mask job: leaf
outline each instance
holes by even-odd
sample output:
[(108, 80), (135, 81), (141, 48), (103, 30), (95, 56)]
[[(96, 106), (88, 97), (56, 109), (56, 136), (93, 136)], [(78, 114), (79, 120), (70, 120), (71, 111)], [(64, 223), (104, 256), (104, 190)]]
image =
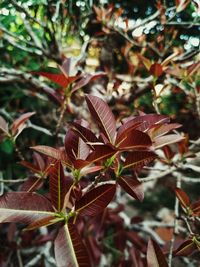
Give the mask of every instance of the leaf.
[(178, 13), (184, 10), (191, 1), (192, 0), (177, 0), (175, 1), (176, 3), (176, 12)]
[(116, 143), (117, 144), (121, 141), (119, 140), (123, 140), (126, 135), (128, 135), (129, 132), (134, 129), (137, 129), (138, 126), (142, 124), (142, 122), (135, 122), (134, 120), (130, 120), (130, 121), (125, 122), (127, 123), (122, 124), (118, 130), (116, 140), (115, 144)]
[(183, 125), (176, 123), (172, 123), (170, 124), (161, 124), (157, 125), (157, 124), (152, 126), (148, 131), (149, 136), (153, 139), (157, 137), (158, 137), (162, 136), (170, 131), (181, 127)]
[(120, 140), (119, 138), (118, 148), (121, 150), (127, 150), (141, 148), (145, 148), (151, 146), (152, 144), (150, 137), (146, 134), (140, 131), (133, 129), (123, 138), (125, 139)]
[(29, 162), (25, 161), (20, 161), (19, 163), (23, 166), (29, 169), (34, 173), (39, 173), (40, 171), (40, 169), (36, 168), (38, 167)]
[(90, 267), (91, 265), (89, 261), (89, 257), (86, 249), (79, 235), (75, 226), (76, 225), (70, 224), (66, 224), (61, 228), (60, 228), (57, 236), (54, 243), (55, 256), (57, 265), (57, 267)]
[(91, 130), (85, 127), (78, 123), (75, 122), (71, 124), (75, 127), (71, 129), (76, 132), (83, 141), (85, 141), (85, 143), (89, 143), (91, 144), (87, 144), (94, 149), (91, 143), (95, 143), (100, 141), (98, 139), (95, 135)]
[(114, 184), (107, 184), (96, 187), (84, 195), (80, 200), (75, 203), (75, 211), (79, 213), (79, 215), (84, 216), (94, 216), (103, 211), (111, 201), (113, 199), (116, 189), (116, 185)]
[(7, 135), (9, 135), (9, 131), (7, 122), (6, 122), (2, 116), (0, 116), (0, 130), (1, 130)]
[(185, 137), (182, 136), (178, 134), (169, 134), (167, 135), (158, 137), (154, 139), (154, 141), (153, 145), (155, 149), (157, 149), (170, 144), (177, 143), (183, 140), (184, 140)]
[(95, 150), (88, 156), (87, 161), (91, 163), (94, 162), (92, 163), (102, 160), (104, 160), (112, 156), (117, 152), (116, 149), (115, 149), (108, 145), (95, 145)]
[(70, 165), (69, 158), (68, 158), (66, 153), (65, 153), (64, 149), (58, 149), (51, 147), (43, 145), (38, 145), (40, 146), (35, 146), (30, 148), (38, 152), (55, 159), (60, 161), (65, 165), (70, 167)]
[(30, 112), (26, 113), (20, 116), (18, 119), (14, 120), (14, 121), (11, 127), (12, 134), (15, 136), (15, 135), (20, 133), (23, 129), (24, 125), (29, 118), (35, 114), (35, 112)]
[(162, 123), (169, 123), (170, 121), (169, 117), (165, 115), (155, 114), (146, 114), (144, 115), (143, 115), (135, 117), (131, 117), (125, 120), (127, 121), (124, 122), (132, 121), (132, 123), (135, 123), (142, 122), (142, 124), (136, 128), (138, 129), (136, 130), (145, 131), (151, 127), (152, 125)]
[(86, 74), (86, 75), (81, 77), (81, 79), (77, 82), (76, 83), (74, 87), (72, 88), (71, 93), (75, 93), (74, 92), (88, 84), (89, 82), (104, 75), (106, 75), (106, 73), (102, 72), (96, 72), (98, 73), (90, 74)]
[(198, 249), (197, 248), (196, 244), (193, 241), (192, 239), (189, 239), (185, 241), (176, 249), (175, 254), (175, 256), (188, 256), (194, 252), (194, 251)]
[(140, 201), (142, 201), (144, 197), (144, 193), (142, 185), (142, 183), (137, 180), (136, 177), (120, 176), (117, 180), (118, 184), (130, 195), (134, 198)]
[(147, 165), (156, 158), (157, 158), (157, 156), (154, 152), (148, 151), (132, 151), (134, 152), (129, 152), (127, 157), (123, 166), (123, 168), (135, 168), (135, 169), (139, 168), (139, 169), (146, 165)]
[(151, 66), (151, 61), (142, 55), (138, 53), (137, 55), (140, 61), (143, 63), (147, 70), (149, 70)]
[(34, 74), (38, 75), (48, 78), (49, 80), (61, 86), (62, 87), (67, 87), (69, 83), (69, 81), (63, 73), (55, 73), (41, 72), (37, 72)]
[(42, 196), (35, 193), (25, 192), (9, 192), (0, 197), (0, 222), (15, 222), (30, 223), (39, 219), (41, 219), (46, 218), (50, 216), (54, 216), (54, 212), (53, 212), (51, 204), (47, 199)]
[(178, 198), (182, 206), (182, 207), (186, 208), (190, 206), (190, 200), (187, 194), (180, 188), (175, 188), (174, 190), (177, 198)]
[(161, 64), (157, 63), (153, 63), (155, 64), (152, 64), (149, 70), (152, 75), (156, 77), (160, 77), (161, 76), (163, 72), (163, 68)]
[(57, 218), (54, 216), (50, 216), (48, 217), (39, 219), (29, 224), (24, 230), (33, 230), (44, 226), (48, 226), (54, 224), (59, 221), (63, 219), (64, 218)]
[(150, 239), (148, 243), (147, 252), (147, 263), (148, 267), (168, 267), (168, 265), (164, 255), (162, 251), (158, 245), (155, 241)]
[(105, 102), (101, 99), (95, 96), (91, 95), (86, 95), (86, 101), (91, 114), (94, 119), (98, 125), (100, 129), (110, 142), (110, 143), (114, 144), (116, 132), (116, 124), (114, 116), (111, 110), (107, 104), (106, 102)]
[(190, 209), (192, 210), (193, 214), (191, 215), (196, 216), (200, 216), (200, 200), (196, 201), (190, 205)]
[(21, 185), (20, 190), (21, 191), (32, 192), (37, 190), (41, 188), (44, 182), (44, 180), (43, 179), (39, 177), (40, 178), (36, 177), (30, 177)]
[(72, 163), (76, 169), (82, 168), (90, 163), (85, 159), (88, 157), (90, 151), (89, 147), (75, 132), (70, 129), (67, 133), (65, 137), (65, 148), (67, 155)]
[(68, 188), (66, 182), (62, 165), (60, 161), (59, 161), (52, 165), (49, 171), (50, 176), (49, 180), (51, 199), (54, 206), (58, 212), (62, 211), (64, 203), (65, 197), (67, 193), (70, 188), (70, 185)]

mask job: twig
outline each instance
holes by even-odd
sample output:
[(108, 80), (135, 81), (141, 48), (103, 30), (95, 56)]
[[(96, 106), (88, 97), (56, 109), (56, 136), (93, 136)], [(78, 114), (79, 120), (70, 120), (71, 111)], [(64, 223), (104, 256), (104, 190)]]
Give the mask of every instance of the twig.
[[(175, 198), (174, 211), (175, 215), (174, 222), (174, 228), (173, 235), (171, 241), (169, 253), (168, 257), (168, 261), (169, 267), (172, 267), (172, 263), (173, 251), (175, 241), (175, 237), (178, 232), (178, 223), (177, 219), (179, 216), (179, 201), (177, 197)], [(173, 175), (176, 179), (176, 187), (181, 187), (181, 174), (174, 172)]]

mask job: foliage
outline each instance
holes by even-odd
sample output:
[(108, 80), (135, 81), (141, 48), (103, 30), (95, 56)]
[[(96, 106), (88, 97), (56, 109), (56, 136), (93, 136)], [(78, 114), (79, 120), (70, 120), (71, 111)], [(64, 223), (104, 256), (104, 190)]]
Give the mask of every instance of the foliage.
[(199, 94), (199, 62), (198, 35), (200, 6), (196, 0), (159, 1), (137, 1), (133, 4), (129, 1), (78, 1), (19, 1), (11, 0), (0, 4), (0, 35), (1, 39), (0, 98), (1, 107), (0, 112), (0, 182), (1, 186), (0, 207), (1, 237), (0, 266), (59, 266), (138, 266), (142, 267), (169, 266), (197, 266), (199, 259), (199, 227), (200, 203), (198, 199), (199, 192), (194, 185), (200, 183), (198, 162), (199, 150), (199, 137), (198, 133), (200, 113)]

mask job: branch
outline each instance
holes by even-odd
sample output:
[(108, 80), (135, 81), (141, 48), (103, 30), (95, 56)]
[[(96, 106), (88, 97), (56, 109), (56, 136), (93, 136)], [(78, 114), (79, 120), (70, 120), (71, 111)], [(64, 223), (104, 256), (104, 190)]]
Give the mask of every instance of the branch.
[(19, 12), (23, 12), (27, 17), (28, 18), (36, 23), (42, 27), (45, 27), (45, 24), (44, 24), (36, 19), (36, 18), (31, 16), (28, 12), (23, 6), (18, 4), (15, 0), (10, 0), (10, 1), (16, 8)]

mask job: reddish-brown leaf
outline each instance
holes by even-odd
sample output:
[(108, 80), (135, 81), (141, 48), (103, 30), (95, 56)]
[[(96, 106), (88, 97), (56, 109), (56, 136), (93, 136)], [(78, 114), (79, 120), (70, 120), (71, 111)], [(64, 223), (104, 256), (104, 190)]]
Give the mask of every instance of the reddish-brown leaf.
[(113, 198), (115, 194), (116, 189), (116, 185), (114, 184), (107, 184), (96, 187), (84, 195), (80, 200), (75, 203), (75, 211), (79, 213), (82, 216), (94, 216), (103, 211), (111, 201)]
[(64, 203), (65, 197), (71, 186), (66, 186), (68, 185), (66, 182), (62, 165), (60, 161), (59, 161), (52, 165), (49, 171), (50, 176), (49, 181), (50, 188), (51, 200), (55, 208), (58, 212), (62, 211)]
[(197, 248), (196, 244), (193, 241), (192, 239), (189, 239), (185, 241), (176, 249), (175, 254), (175, 256), (188, 256), (194, 252), (194, 251), (198, 249)]
[(20, 190), (20, 191), (33, 192), (37, 190), (42, 186), (44, 181), (43, 179), (39, 177), (40, 178), (36, 177), (30, 177), (21, 185)]
[(40, 72), (36, 72), (35, 74), (48, 78), (49, 80), (61, 86), (62, 87), (67, 87), (69, 83), (69, 81), (63, 73), (56, 73)]
[(108, 145), (95, 145), (95, 150), (88, 156), (87, 161), (93, 163), (91, 162), (96, 162), (102, 160), (104, 160), (112, 156), (117, 152), (116, 149), (115, 149)]
[(196, 201), (190, 205), (190, 209), (192, 210), (193, 214), (193, 216), (200, 216), (200, 200), (199, 200), (197, 201)]
[(85, 143), (89, 143), (88, 145), (93, 148), (92, 143), (96, 143), (100, 141), (98, 139), (95, 135), (91, 130), (85, 127), (78, 123), (75, 122), (71, 124), (75, 127), (71, 129), (76, 132), (79, 136), (79, 137), (83, 139), (84, 142), (85, 140)]
[(182, 136), (178, 134), (168, 134), (168, 135), (157, 137), (154, 139), (154, 141), (153, 145), (155, 149), (161, 148), (161, 147), (175, 143), (177, 143), (183, 140), (185, 137)]
[(134, 120), (130, 120), (130, 121), (125, 122), (127, 123), (122, 124), (118, 130), (116, 140), (116, 146), (119, 142), (120, 144), (121, 139), (122, 141), (126, 135), (128, 135), (129, 132), (134, 129), (137, 129), (138, 126), (142, 124), (142, 122), (135, 122)]
[(36, 151), (52, 158), (60, 161), (65, 165), (69, 166), (70, 167), (69, 157), (68, 159), (67, 155), (63, 149), (58, 149), (51, 147), (42, 145), (38, 145), (40, 146), (35, 146), (30, 148)]
[(139, 169), (146, 165), (147, 165), (156, 158), (157, 158), (157, 156), (154, 152), (150, 151), (134, 151), (129, 153), (126, 159), (123, 167), (126, 168), (139, 168)]
[(114, 144), (116, 132), (116, 124), (114, 116), (111, 110), (107, 104), (107, 103), (98, 97), (91, 95), (86, 95), (86, 99), (88, 107), (92, 116), (98, 125), (100, 129), (110, 142), (110, 143)]
[(148, 133), (152, 139), (162, 136), (170, 131), (181, 127), (181, 124), (176, 123), (172, 123), (170, 124), (157, 124), (151, 127), (148, 131)]
[(58, 267), (90, 267), (91, 265), (90, 263), (88, 254), (86, 249), (81, 239), (75, 226), (76, 225), (70, 224), (65, 224), (59, 231), (54, 243), (55, 255), (57, 266)]
[(147, 263), (148, 267), (168, 267), (168, 265), (164, 255), (158, 244), (153, 240), (150, 239), (148, 243), (147, 254)]
[(9, 131), (7, 122), (6, 122), (2, 116), (0, 116), (0, 130), (1, 130), (7, 135), (9, 135)]
[(151, 65), (150, 70), (149, 70), (152, 75), (156, 77), (157, 77), (161, 76), (163, 72), (163, 68), (161, 64), (157, 63), (155, 63)]
[(129, 132), (128, 133), (121, 141), (119, 138), (118, 148), (121, 150), (129, 150), (141, 148), (146, 148), (152, 145), (151, 139), (150, 138), (147, 134), (137, 130), (134, 129)]
[(35, 193), (25, 192), (9, 192), (0, 197), (0, 222), (15, 222), (30, 223), (39, 219), (41, 219), (46, 218), (50, 216), (54, 216), (54, 214), (51, 203), (45, 198), (42, 196)]
[(91, 74), (87, 74), (83, 76), (82, 76), (80, 80), (76, 82), (75, 86), (73, 87), (71, 92), (74, 93), (74, 92), (88, 84), (89, 82), (106, 74), (107, 73), (101, 72), (96, 72), (98, 73)]
[(19, 134), (20, 131), (21, 133), (22, 128), (23, 130), (24, 125), (29, 118), (35, 114), (35, 112), (30, 112), (26, 113), (20, 116), (18, 119), (14, 120), (13, 125), (12, 123), (11, 130), (13, 135)]
[(175, 188), (174, 190), (176, 194), (176, 196), (179, 200), (182, 206), (182, 207), (186, 208), (190, 206), (190, 200), (187, 194), (180, 188)]
[(142, 183), (138, 181), (136, 177), (123, 176), (119, 176), (117, 180), (118, 184), (130, 195), (134, 198), (140, 201), (142, 201), (144, 197), (144, 193)]

